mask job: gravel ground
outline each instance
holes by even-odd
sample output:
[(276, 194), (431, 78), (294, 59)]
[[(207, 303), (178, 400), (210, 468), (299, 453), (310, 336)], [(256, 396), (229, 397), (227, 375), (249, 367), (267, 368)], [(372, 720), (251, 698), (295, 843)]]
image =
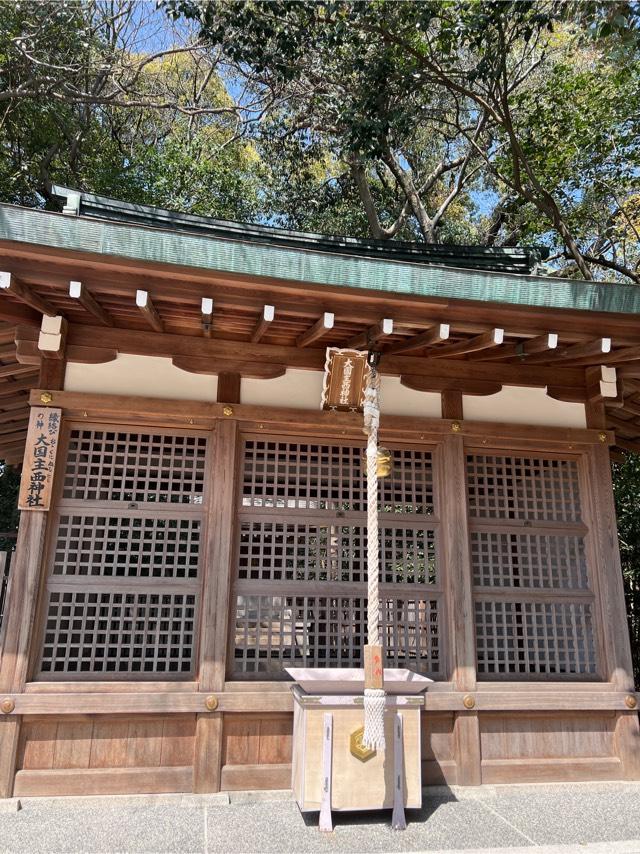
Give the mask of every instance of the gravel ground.
[(479, 790), (441, 789), (425, 794), (423, 810), (408, 812), (408, 829), (397, 833), (389, 828), (390, 813), (334, 814), (335, 831), (324, 835), (317, 830), (317, 815), (302, 816), (291, 798), (283, 793), (232, 794), (230, 804), (226, 796), (162, 796), (23, 799), (19, 805), (16, 801), (4, 802), (0, 811), (0, 852), (27, 854), (108, 854), (141, 852), (221, 852), (239, 854), (298, 854), (318, 852), (466, 852), (493, 851), (544, 854), (640, 854), (640, 785), (619, 783), (540, 786), (488, 787)]

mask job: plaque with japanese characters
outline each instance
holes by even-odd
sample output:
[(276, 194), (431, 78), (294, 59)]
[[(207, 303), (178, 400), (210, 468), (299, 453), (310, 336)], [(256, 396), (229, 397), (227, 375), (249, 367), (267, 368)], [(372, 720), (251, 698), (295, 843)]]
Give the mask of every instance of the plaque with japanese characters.
[(368, 373), (367, 354), (357, 350), (334, 348), (327, 348), (327, 353), (322, 400), (322, 408), (327, 409), (345, 411), (362, 411), (366, 381)]
[(50, 506), (53, 479), (58, 446), (61, 421), (61, 409), (44, 407), (31, 409), (21, 481), (18, 506), (20, 510), (48, 510)]

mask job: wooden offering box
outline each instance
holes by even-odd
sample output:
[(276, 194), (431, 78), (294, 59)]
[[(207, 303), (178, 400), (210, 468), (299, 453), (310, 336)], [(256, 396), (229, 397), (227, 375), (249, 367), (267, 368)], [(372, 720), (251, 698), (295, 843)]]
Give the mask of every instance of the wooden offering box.
[(311, 694), (297, 685), (293, 686), (294, 712), (292, 775), (292, 788), (301, 812), (320, 811), (320, 829), (331, 829), (330, 811), (348, 811), (382, 809), (394, 809), (393, 826), (404, 827), (404, 808), (420, 808), (422, 804), (420, 713), (425, 701), (421, 694), (388, 694), (385, 721), (386, 750), (372, 752), (362, 748), (361, 739), (364, 722), (363, 695), (332, 694)]

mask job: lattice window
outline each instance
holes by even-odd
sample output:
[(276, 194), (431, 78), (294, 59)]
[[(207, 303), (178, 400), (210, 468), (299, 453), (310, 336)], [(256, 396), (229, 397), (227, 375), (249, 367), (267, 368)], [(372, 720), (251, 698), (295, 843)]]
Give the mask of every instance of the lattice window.
[(56, 575), (120, 576), (130, 578), (197, 578), (200, 547), (201, 520), (197, 518), (163, 518), (127, 516), (62, 515), (59, 521), (52, 573)]
[[(244, 674), (280, 674), (285, 666), (326, 667), (362, 667), (362, 652), (365, 641), (366, 603), (363, 597), (337, 596), (291, 596), (239, 595), (236, 604), (235, 637), (235, 667)], [(388, 666), (403, 667), (439, 674), (441, 667), (439, 641), (438, 600), (388, 598), (384, 595), (380, 602), (381, 612), (380, 632)]]
[(178, 593), (83, 592), (52, 590), (49, 595), (41, 668), (43, 673), (122, 675), (182, 674), (191, 672), (195, 632), (195, 595)]
[(567, 536), (485, 532), (476, 531), (471, 533), (471, 553), (474, 583), (479, 586), (575, 589), (588, 590), (588, 580), (584, 540), (583, 536)]
[(205, 476), (206, 437), (162, 433), (133, 432), (113, 430), (73, 429), (69, 438), (63, 493), (64, 499), (165, 503), (201, 503)]
[(533, 457), (482, 454), (467, 456), (468, 495), (470, 519), (470, 547), (475, 595), (475, 619), (478, 675), (487, 678), (505, 676), (530, 678), (554, 676), (564, 678), (597, 676), (598, 668), (595, 650), (593, 608), (594, 599), (590, 586), (585, 537), (587, 529), (582, 519), (578, 458)]
[[(283, 666), (361, 666), (362, 647), (366, 641), (366, 484), (363, 446), (321, 444), (261, 438), (246, 439), (242, 476), (235, 590), (236, 613), (232, 641), (232, 668), (236, 676), (282, 675)], [(388, 666), (406, 666), (438, 676), (442, 674), (441, 631), (441, 582), (437, 568), (437, 520), (435, 516), (431, 452), (414, 449), (393, 449), (393, 476), (380, 482), (381, 630)]]
[[(241, 522), (237, 578), (275, 581), (320, 581), (367, 582), (367, 543), (366, 528), (342, 525), (323, 525), (254, 520)], [(385, 528), (380, 529), (380, 583), (436, 583), (435, 531), (418, 528)]]
[(105, 430), (81, 427), (70, 430), (61, 497), (56, 512), (56, 529), (50, 555), (50, 568), (47, 584), (47, 608), (40, 667), (42, 678), (104, 679), (187, 678), (194, 670), (205, 486), (207, 440), (205, 436), (120, 429)]
[(482, 518), (522, 519), (543, 521), (574, 522), (579, 521), (581, 510), (577, 461), (565, 459), (515, 456), (468, 455), (467, 462), (469, 510), (471, 515)]
[(591, 604), (578, 602), (513, 602), (477, 601), (475, 605), (478, 674), (549, 675), (596, 675), (596, 665)]
[[(278, 508), (366, 512), (366, 465), (364, 459), (364, 448), (360, 446), (312, 444), (273, 440), (246, 440), (244, 455), (242, 493), (244, 507)], [(425, 515), (433, 512), (434, 504), (431, 453), (408, 449), (394, 449), (392, 476), (380, 482), (381, 508), (383, 512)]]

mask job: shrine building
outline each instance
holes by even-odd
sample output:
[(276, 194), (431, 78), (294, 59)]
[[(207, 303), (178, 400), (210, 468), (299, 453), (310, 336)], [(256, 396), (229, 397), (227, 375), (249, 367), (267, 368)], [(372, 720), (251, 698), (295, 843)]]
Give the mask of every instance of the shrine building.
[(366, 487), (362, 414), (348, 405), (352, 367), (321, 408), (328, 347), (375, 353), (381, 378), (380, 440), (391, 453), (389, 476), (380, 480), (380, 633), (387, 667), (410, 669), (433, 680), (421, 698), (423, 785), (640, 779), (640, 735), (613, 502), (610, 460), (640, 449), (640, 290), (637, 286), (540, 276), (538, 250), (420, 245), (322, 236), (220, 221), (129, 204), (57, 187), (62, 213), (0, 205), (0, 459), (22, 468), (19, 534), (11, 562), (0, 640), (0, 796), (224, 791), (291, 788), (293, 700), (285, 667), (360, 667), (366, 635)]

